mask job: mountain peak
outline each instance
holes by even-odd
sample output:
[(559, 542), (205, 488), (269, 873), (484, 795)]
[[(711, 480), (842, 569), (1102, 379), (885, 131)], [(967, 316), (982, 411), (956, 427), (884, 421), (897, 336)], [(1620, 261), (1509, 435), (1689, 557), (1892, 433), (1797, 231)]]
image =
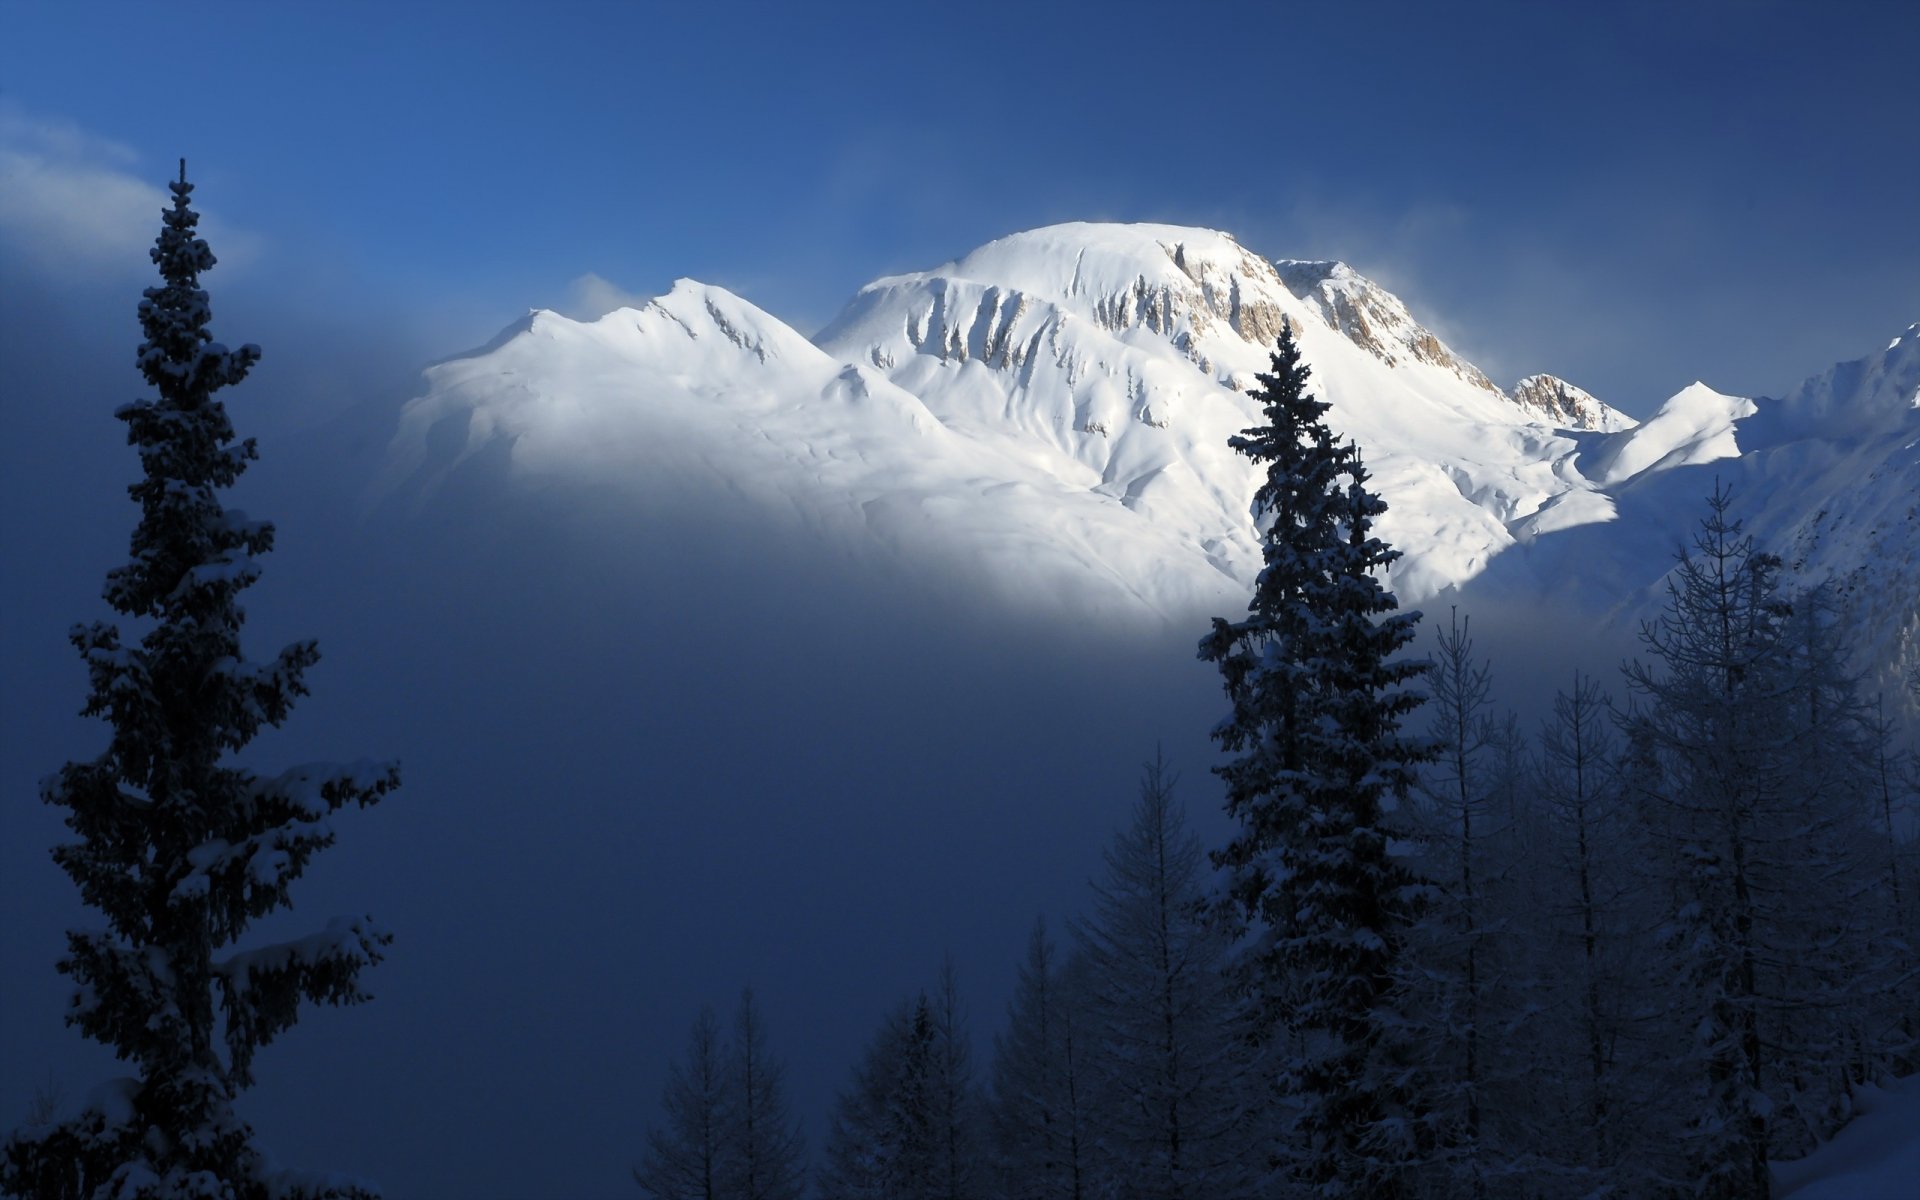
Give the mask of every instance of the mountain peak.
[(1669, 398), (1656, 413), (1644, 422), (1610, 437), (1591, 463), (1581, 468), (1587, 478), (1603, 485), (1613, 485), (1650, 471), (1709, 462), (1738, 456), (1743, 452), (1736, 437), (1736, 423), (1754, 416), (1758, 410), (1752, 399), (1720, 393), (1703, 382), (1696, 381)]
[(1805, 381), (1779, 401), (1768, 401), (1763, 409), (1762, 430), (1767, 439), (1815, 436), (1869, 436), (1892, 427), (1909, 428), (1915, 409), (1920, 409), (1920, 322), (1896, 335), (1883, 351), (1858, 359), (1842, 362)]
[(1399, 298), (1343, 262), (1328, 260), (1282, 260), (1274, 265), (1290, 292), (1315, 305), (1325, 322), (1391, 366), (1406, 361), (1422, 362), (1448, 370), (1471, 385), (1497, 395), (1504, 395), (1486, 375), (1443, 343), (1437, 336), (1417, 322)]
[[(1266, 260), (1222, 230), (1165, 224), (1070, 222), (1024, 231), (997, 239), (932, 270), (883, 278), (869, 285), (817, 339), (821, 345), (843, 344), (871, 307), (910, 292), (939, 293), (935, 316), (955, 317), (953, 298), (978, 291), (992, 312), (970, 316), (963, 323), (978, 326), (1043, 304), (1124, 337), (1138, 329), (1170, 340), (1196, 367), (1238, 390), (1251, 385), (1253, 372), (1262, 369), (1283, 322), (1329, 328), (1388, 367), (1418, 364), (1436, 367), (1501, 402), (1509, 399), (1488, 377), (1416, 320), (1399, 298), (1342, 260)], [(954, 327), (941, 343), (946, 357), (964, 359), (967, 339)]]
[(1555, 427), (1612, 433), (1630, 428), (1637, 424), (1634, 419), (1599, 400), (1590, 393), (1556, 376), (1548, 374), (1534, 374), (1518, 380), (1510, 394), (1516, 402), (1540, 415)]

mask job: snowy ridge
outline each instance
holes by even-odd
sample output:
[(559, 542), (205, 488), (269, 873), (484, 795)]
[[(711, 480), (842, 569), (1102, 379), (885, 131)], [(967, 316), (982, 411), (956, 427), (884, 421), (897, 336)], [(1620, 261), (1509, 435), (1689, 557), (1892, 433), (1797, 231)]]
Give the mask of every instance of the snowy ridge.
[(1773, 419), (1765, 423), (1764, 437), (1772, 438), (1817, 436), (1828, 437), (1869, 435), (1910, 423), (1913, 410), (1920, 405), (1920, 324), (1912, 325), (1892, 340), (1882, 353), (1839, 364), (1809, 379), (1774, 405)]
[(1740, 454), (1734, 430), (1736, 421), (1753, 415), (1757, 410), (1752, 400), (1720, 394), (1698, 381), (1670, 398), (1645, 422), (1606, 440), (1582, 471), (1599, 484), (1616, 484), (1650, 471), (1710, 462)]
[(1879, 354), (1840, 364), (1806, 381), (1780, 401), (1761, 401), (1759, 414), (1740, 431), (1751, 452), (1743, 460), (1745, 482), (1756, 503), (1755, 529), (1805, 578), (1832, 580), (1845, 598), (1862, 639), (1867, 662), (1885, 664), (1880, 683), (1900, 695), (1900, 675), (1920, 662), (1920, 455), (1920, 326), (1911, 326)]

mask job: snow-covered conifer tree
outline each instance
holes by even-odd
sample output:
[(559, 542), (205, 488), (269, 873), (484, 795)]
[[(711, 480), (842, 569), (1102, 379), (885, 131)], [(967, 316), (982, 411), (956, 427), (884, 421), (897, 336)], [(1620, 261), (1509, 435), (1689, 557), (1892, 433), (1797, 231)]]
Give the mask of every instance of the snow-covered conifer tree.
[(742, 1200), (798, 1200), (805, 1190), (805, 1143), (798, 1121), (791, 1114), (785, 1092), (785, 1065), (768, 1051), (765, 1029), (751, 989), (743, 992), (736, 1015), (728, 1069), (731, 1076), (731, 1102), (725, 1112), (728, 1194)]
[(1411, 906), (1409, 871), (1389, 853), (1388, 815), (1407, 791), (1428, 745), (1402, 734), (1402, 722), (1421, 700), (1407, 688), (1425, 664), (1394, 657), (1411, 641), (1418, 614), (1402, 613), (1378, 576), (1399, 556), (1373, 534), (1373, 522), (1386, 506), (1369, 489), (1356, 446), (1338, 443), (1322, 419), (1328, 405), (1307, 392), (1308, 371), (1287, 325), (1256, 394), (1267, 420), (1229, 443), (1268, 469), (1253, 504), (1267, 525), (1260, 576), (1245, 620), (1216, 620), (1199, 653), (1220, 666), (1232, 710), (1213, 735), (1234, 758), (1218, 769), (1238, 831), (1214, 859), (1228, 872), (1228, 906), (1243, 932), (1240, 976), (1281, 1067), (1277, 1081), (1298, 1119), (1281, 1156), (1296, 1179), (1326, 1196), (1394, 1197), (1403, 1193), (1426, 1119), (1409, 1078), (1398, 992), (1400, 957)]
[(1173, 793), (1174, 779), (1159, 758), (1146, 766), (1131, 820), (1106, 849), (1106, 872), (1094, 886), (1094, 914), (1077, 927), (1085, 963), (1087, 1010), (1093, 1022), (1098, 1123), (1110, 1196), (1138, 1200), (1228, 1200), (1253, 1194), (1268, 1152), (1256, 1114), (1269, 1097), (1256, 1089), (1251, 1048), (1225, 974), (1230, 942), (1204, 906), (1207, 876), (1203, 851)]
[(690, 1031), (684, 1060), (672, 1064), (661, 1098), (665, 1124), (649, 1130), (645, 1153), (634, 1173), (635, 1180), (652, 1200), (719, 1200), (740, 1195), (728, 1176), (735, 1165), (728, 1153), (728, 1117), (737, 1106), (736, 1083), (720, 1033), (718, 1021), (711, 1007), (703, 1007)]
[(97, 759), (67, 764), (43, 784), (43, 799), (63, 809), (76, 840), (55, 849), (55, 860), (107, 922), (104, 929), (71, 932), (59, 969), (76, 983), (68, 1021), (133, 1065), (137, 1074), (98, 1090), (75, 1117), (19, 1132), (0, 1150), (0, 1190), (15, 1196), (177, 1200), (371, 1196), (366, 1187), (270, 1169), (232, 1106), (250, 1081), (254, 1053), (295, 1022), (302, 1001), (346, 1005), (364, 1000), (359, 971), (379, 959), (390, 938), (364, 916), (338, 918), (308, 937), (241, 951), (235, 945), (253, 921), (289, 905), (290, 890), (313, 856), (335, 840), (330, 818), (341, 807), (371, 805), (398, 784), (391, 764), (308, 765), (265, 778), (231, 761), (260, 731), (284, 721), (319, 653), (312, 642), (296, 642), (265, 663), (244, 658), (238, 638), (245, 615), (237, 597), (259, 576), (258, 558), (272, 548), (273, 527), (222, 505), (221, 496), (257, 455), (252, 440), (238, 441), (217, 391), (242, 381), (260, 354), (252, 344), (231, 349), (211, 339), (209, 300), (198, 279), (216, 260), (197, 230), (184, 163), (152, 255), (164, 283), (144, 292), (137, 366), (156, 393), (117, 410), (140, 457), (143, 476), (128, 489), (142, 512), (131, 539), (131, 561), (108, 574), (104, 597), (115, 610), (145, 627), (134, 643), (108, 622), (77, 626), (71, 637), (86, 663), (92, 688), (84, 710), (111, 725), (109, 746)]

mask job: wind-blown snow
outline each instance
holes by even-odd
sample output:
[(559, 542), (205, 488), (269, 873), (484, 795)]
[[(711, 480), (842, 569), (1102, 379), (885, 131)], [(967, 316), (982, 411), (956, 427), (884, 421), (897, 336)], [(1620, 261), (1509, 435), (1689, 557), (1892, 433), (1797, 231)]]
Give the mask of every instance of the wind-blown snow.
[(1260, 419), (1245, 393), (1264, 369), (1283, 319), (1292, 323), (1336, 431), (1358, 440), (1390, 509), (1380, 528), (1406, 554), (1393, 579), (1403, 596), (1418, 598), (1471, 577), (1515, 538), (1508, 526), (1582, 480), (1555, 468), (1577, 445), (1516, 405), (1408, 317), (1400, 303), (1341, 264), (1268, 263), (1219, 232), (1167, 226), (1075, 224), (1011, 235), (934, 271), (880, 280), (864, 289), (817, 340), (836, 357), (875, 365), (957, 431), (1024, 456), (1064, 481), (1086, 479), (1189, 546), (1203, 546), (1214, 563), (1247, 587), (1260, 560), (1249, 502), (1258, 482), (1252, 465), (1227, 447), (1228, 438)]

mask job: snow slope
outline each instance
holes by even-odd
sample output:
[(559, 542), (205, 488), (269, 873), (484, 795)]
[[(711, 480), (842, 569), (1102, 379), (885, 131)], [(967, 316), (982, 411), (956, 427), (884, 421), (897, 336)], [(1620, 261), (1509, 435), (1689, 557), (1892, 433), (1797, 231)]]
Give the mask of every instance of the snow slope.
[(491, 348), (429, 368), (426, 393), (404, 408), (383, 490), (426, 504), (457, 478), (493, 492), (580, 492), (579, 503), (637, 520), (693, 506), (816, 538), (837, 550), (968, 571), (1005, 599), (1044, 597), (1098, 617), (1230, 604), (1240, 586), (1178, 540), (1176, 531), (1139, 520), (1092, 478), (1067, 479), (945, 425), (916, 397), (867, 367), (834, 359), (784, 324), (722, 289), (684, 281), (642, 309), (619, 309), (589, 324), (538, 311)]
[(1466, 587), (1466, 599), (1569, 597), (1631, 629), (1661, 602), (1665, 576), (1703, 511), (1703, 499), (1717, 484), (1732, 489), (1734, 514), (1762, 547), (1782, 555), (1799, 585), (1832, 580), (1846, 605), (1860, 663), (1870, 670), (1871, 684), (1902, 695), (1901, 679), (1920, 659), (1920, 417), (1920, 327), (1912, 327), (1878, 354), (1836, 365), (1777, 399), (1729, 397), (1696, 382), (1635, 429), (1594, 438), (1576, 466), (1608, 497), (1615, 519), (1611, 525), (1575, 525), (1525, 542)]
[(1856, 1098), (1857, 1116), (1830, 1141), (1803, 1159), (1775, 1164), (1775, 1200), (1901, 1200), (1912, 1195), (1920, 1178), (1920, 1076), (1910, 1076), (1885, 1088), (1863, 1087)]

